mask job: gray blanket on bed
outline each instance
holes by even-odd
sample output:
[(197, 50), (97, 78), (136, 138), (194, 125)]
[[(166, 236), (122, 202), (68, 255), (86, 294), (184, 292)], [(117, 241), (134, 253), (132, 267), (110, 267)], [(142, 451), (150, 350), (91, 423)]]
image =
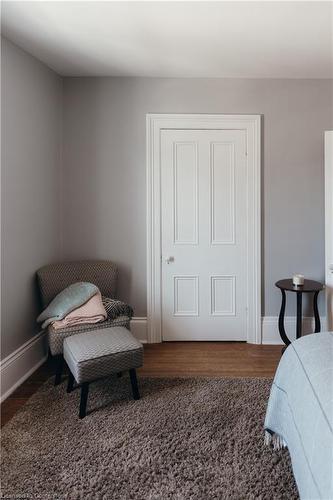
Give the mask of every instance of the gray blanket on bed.
[(272, 442), (275, 447), (287, 446), (291, 457), (293, 470), (301, 499), (315, 499), (333, 500), (333, 338), (331, 332), (308, 335), (293, 342), (286, 350), (282, 357), (274, 379), (268, 404), (265, 422), (266, 442)]

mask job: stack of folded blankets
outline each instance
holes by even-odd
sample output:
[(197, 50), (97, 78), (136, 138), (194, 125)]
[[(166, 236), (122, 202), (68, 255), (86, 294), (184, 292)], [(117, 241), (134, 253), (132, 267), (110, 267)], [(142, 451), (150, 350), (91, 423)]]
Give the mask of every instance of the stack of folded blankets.
[(121, 301), (101, 296), (100, 290), (94, 284), (85, 282), (79, 282), (71, 285), (66, 288), (56, 296), (42, 313), (37, 317), (37, 322), (42, 323), (42, 329), (46, 328), (51, 325), (55, 330), (72, 327), (77, 325), (92, 324), (102, 322), (107, 319), (113, 319), (121, 315), (132, 317), (133, 311), (130, 306)]

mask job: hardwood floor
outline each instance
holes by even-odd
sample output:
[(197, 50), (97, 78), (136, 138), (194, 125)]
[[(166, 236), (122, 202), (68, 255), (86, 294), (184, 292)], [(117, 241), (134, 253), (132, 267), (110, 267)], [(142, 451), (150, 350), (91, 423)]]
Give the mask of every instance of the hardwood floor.
[(145, 352), (144, 367), (139, 370), (139, 374), (149, 376), (217, 376), (240, 377), (270, 377), (274, 375), (278, 363), (281, 356), (281, 346), (271, 346), (253, 345), (240, 342), (168, 342), (161, 344), (151, 344), (145, 346)]
[[(273, 377), (281, 355), (282, 346), (272, 346), (254, 345), (238, 342), (165, 342), (167, 343), (144, 345), (144, 367), (138, 370), (138, 376), (163, 377), (187, 376), (236, 377)], [(8, 398), (1, 404), (1, 426), (8, 422), (25, 403), (54, 372), (54, 367), (51, 358), (25, 382)]]

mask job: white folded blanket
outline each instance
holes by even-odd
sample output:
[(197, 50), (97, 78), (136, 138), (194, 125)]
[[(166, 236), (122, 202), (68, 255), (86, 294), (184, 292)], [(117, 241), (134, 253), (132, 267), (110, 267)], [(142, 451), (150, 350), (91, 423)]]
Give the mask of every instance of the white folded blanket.
[(79, 307), (75, 309), (65, 316), (63, 319), (51, 322), (54, 329), (58, 329), (65, 328), (77, 325), (86, 324), (91, 324), (100, 322), (106, 320), (107, 314), (102, 301), (101, 293), (99, 291), (89, 299), (89, 300)]

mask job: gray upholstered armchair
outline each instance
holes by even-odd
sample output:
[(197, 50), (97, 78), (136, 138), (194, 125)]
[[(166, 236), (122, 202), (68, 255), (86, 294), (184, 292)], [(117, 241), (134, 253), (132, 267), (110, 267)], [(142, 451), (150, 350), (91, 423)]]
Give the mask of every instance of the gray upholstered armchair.
[[(43, 309), (49, 304), (57, 294), (73, 283), (83, 281), (93, 283), (100, 289), (102, 296), (111, 298), (115, 298), (117, 278), (117, 267), (112, 262), (108, 261), (96, 260), (92, 261), (67, 262), (48, 265), (41, 268), (37, 271), (37, 277)], [(120, 316), (114, 319), (108, 319), (100, 323), (88, 325), (83, 325), (55, 330), (52, 325), (48, 327), (48, 334), (49, 346), (51, 354), (56, 357), (56, 364), (55, 385), (60, 384), (63, 366), (63, 341), (66, 337), (87, 331), (96, 330), (112, 326), (124, 326), (129, 329), (130, 318), (126, 316)]]

